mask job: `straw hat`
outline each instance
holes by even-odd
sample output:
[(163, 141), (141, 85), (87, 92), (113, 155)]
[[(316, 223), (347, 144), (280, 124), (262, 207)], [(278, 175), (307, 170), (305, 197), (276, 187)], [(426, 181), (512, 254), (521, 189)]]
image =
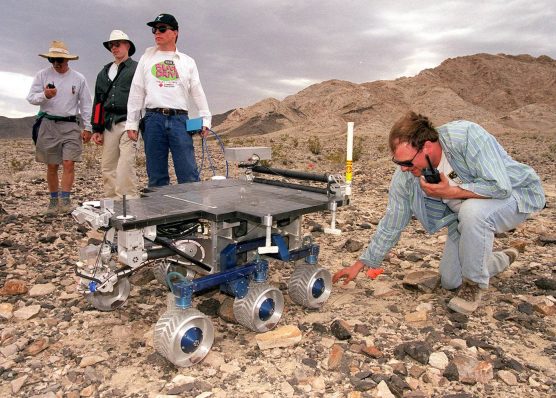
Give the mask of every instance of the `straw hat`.
[(130, 46), (128, 53), (129, 56), (131, 56), (135, 53), (136, 49), (134, 44), (133, 43), (129, 38), (127, 34), (120, 30), (113, 30), (111, 33), (108, 41), (103, 42), (104, 47), (108, 50), (111, 51), (109, 45), (110, 41), (122, 41), (124, 40), (129, 42)]
[(80, 57), (70, 54), (68, 49), (65, 43), (61, 41), (54, 40), (51, 44), (49, 49), (47, 53), (40, 54), (38, 55), (44, 58), (65, 58), (69, 60), (76, 60)]

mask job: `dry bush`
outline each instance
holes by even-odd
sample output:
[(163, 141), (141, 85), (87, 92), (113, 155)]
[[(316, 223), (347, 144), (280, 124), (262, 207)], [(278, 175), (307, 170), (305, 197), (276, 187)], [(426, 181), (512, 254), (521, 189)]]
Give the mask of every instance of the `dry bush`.
[(320, 139), (316, 136), (310, 136), (308, 140), (308, 146), (309, 150), (312, 154), (317, 155), (321, 153), (322, 149), (321, 142), (320, 144)]

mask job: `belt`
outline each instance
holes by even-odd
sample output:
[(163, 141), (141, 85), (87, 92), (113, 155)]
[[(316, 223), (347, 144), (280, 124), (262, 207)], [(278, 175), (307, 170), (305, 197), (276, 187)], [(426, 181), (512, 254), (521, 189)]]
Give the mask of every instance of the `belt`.
[(48, 113), (39, 113), (39, 117), (44, 117), (47, 119), (52, 120), (58, 122), (58, 121), (67, 122), (77, 122), (77, 117), (75, 116), (69, 116), (65, 117), (47, 114)]
[(181, 115), (188, 115), (188, 111), (186, 110), (179, 109), (165, 108), (148, 108), (147, 107), (146, 112), (153, 112), (160, 113), (166, 116)]

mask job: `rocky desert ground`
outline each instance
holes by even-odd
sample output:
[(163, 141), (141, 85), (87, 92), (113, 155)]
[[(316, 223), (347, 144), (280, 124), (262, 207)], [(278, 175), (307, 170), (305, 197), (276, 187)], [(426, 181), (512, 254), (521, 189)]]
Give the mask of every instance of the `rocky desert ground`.
[[(272, 261), (270, 281), (283, 291), (287, 304), (273, 340), (277, 348), (261, 348), (259, 335), (235, 323), (229, 312), (230, 299), (215, 291), (195, 297), (195, 306), (210, 317), (216, 330), (213, 348), (202, 362), (190, 368), (176, 368), (153, 349), (153, 326), (167, 307), (166, 291), (147, 268), (132, 278), (133, 287), (126, 305), (112, 312), (98, 312), (77, 292), (74, 266), (79, 257), (78, 249), (96, 236), (94, 231), (79, 225), (68, 215), (44, 216), (48, 199), (43, 165), (35, 164), (32, 140), (1, 140), (0, 151), (3, 167), (0, 173), (0, 396), (4, 397), (351, 397), (556, 397), (556, 167), (556, 124), (554, 118), (554, 64), (553, 60), (494, 56), (496, 63), (504, 61), (505, 69), (496, 65), (474, 80), (454, 80), (468, 69), (482, 72), (493, 56), (477, 56), (451, 60), (412, 79), (431, 79), (437, 82), (418, 93), (416, 81), (408, 79), (359, 85), (335, 81), (321, 83), (281, 102), (269, 100), (248, 109), (234, 110), (216, 128), (227, 146), (270, 146), (273, 151), (272, 166), (306, 171), (342, 173), (345, 142), (345, 122), (355, 118), (354, 190), (351, 205), (338, 209), (339, 236), (322, 233), (330, 221), (330, 213), (306, 215), (302, 229), (320, 245), (319, 264), (333, 272), (352, 263), (367, 244), (385, 208), (389, 181), (394, 169), (385, 140), (392, 121), (409, 108), (431, 115), (437, 124), (461, 116), (481, 123), (491, 131), (514, 158), (531, 165), (540, 174), (547, 197), (547, 207), (515, 230), (497, 235), (496, 248), (517, 247), (521, 256), (508, 270), (493, 280), (483, 306), (470, 317), (450, 312), (445, 305), (454, 293), (431, 287), (426, 280), (416, 285), (407, 280), (418, 271), (431, 275), (437, 272), (446, 231), (428, 236), (417, 222), (413, 220), (383, 264), (384, 272), (374, 280), (362, 274), (349, 285), (334, 285), (331, 297), (321, 310), (308, 310), (292, 303), (287, 294), (287, 282), (293, 266)], [(83, 162), (78, 165), (73, 199), (77, 202), (99, 198), (102, 191), (98, 148), (86, 145)], [(535, 68), (540, 79), (546, 77), (544, 98), (523, 92), (537, 90), (534, 81), (522, 81), (519, 89), (514, 86), (523, 68)], [(309, 109), (324, 109), (328, 106), (336, 107), (328, 124), (319, 126)], [(303, 120), (274, 116), (290, 112), (294, 102), (304, 115)], [(223, 169), (218, 147), (213, 141), (210, 146), (221, 175)], [(450, 83), (461, 86), (448, 88), (437, 79), (450, 70)], [(139, 151), (138, 170), (145, 185), (144, 160)], [(501, 89), (478, 90), (484, 80)], [(248, 124), (257, 134), (238, 134)], [(351, 111), (337, 111), (353, 101)], [(518, 72), (511, 79), (506, 75), (513, 67)], [(476, 97), (469, 97), (472, 85), (476, 86)], [(374, 104), (360, 107), (364, 97)], [(205, 162), (204, 179), (211, 177)], [(504, 90), (511, 80), (512, 90)]]

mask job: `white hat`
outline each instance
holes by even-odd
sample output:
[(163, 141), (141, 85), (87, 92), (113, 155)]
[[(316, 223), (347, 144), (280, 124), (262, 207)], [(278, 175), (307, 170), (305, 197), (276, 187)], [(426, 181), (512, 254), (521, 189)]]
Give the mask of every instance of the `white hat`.
[(110, 51), (111, 51), (109, 44), (111, 41), (120, 41), (124, 40), (129, 42), (130, 46), (130, 48), (128, 54), (130, 56), (132, 56), (135, 52), (136, 51), (135, 46), (131, 40), (129, 38), (127, 34), (120, 30), (113, 30), (111, 33), (108, 41), (103, 42), (104, 47)]

